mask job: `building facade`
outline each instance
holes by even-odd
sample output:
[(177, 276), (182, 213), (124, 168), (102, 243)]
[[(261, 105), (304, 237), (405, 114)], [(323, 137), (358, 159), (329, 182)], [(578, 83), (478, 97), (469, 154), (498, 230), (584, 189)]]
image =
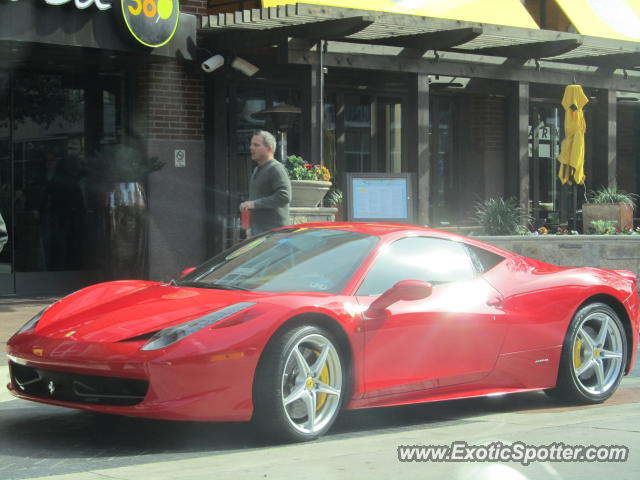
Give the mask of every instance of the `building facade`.
[[(344, 190), (347, 172), (412, 173), (416, 178), (413, 222), (444, 228), (473, 225), (474, 203), (493, 196), (514, 197), (541, 223), (575, 225), (585, 188), (559, 184), (556, 161), (563, 134), (564, 111), (560, 103), (566, 84), (581, 83), (590, 102), (586, 108), (586, 189), (615, 185), (630, 192), (640, 192), (638, 146), (640, 114), (640, 39), (589, 0), (591, 20), (576, 14), (567, 0), (474, 0), (461, 9), (449, 1), (450, 11), (425, 10), (402, 2), (378, 0), (361, 9), (362, 2), (179, 1), (179, 23), (171, 40), (157, 47), (141, 44), (122, 13), (128, 10), (155, 19), (169, 20), (166, 3), (161, 17), (157, 3), (132, 0), (0, 0), (0, 209), (8, 223), (12, 239), (0, 256), (0, 295), (66, 292), (104, 278), (103, 198), (85, 169), (93, 154), (107, 144), (129, 143), (166, 165), (145, 179), (148, 207), (145, 278), (164, 281), (226, 247), (241, 236), (237, 207), (247, 196), (251, 163), (248, 142), (254, 129), (277, 130), (272, 120), (254, 114), (282, 103), (299, 107), (301, 112), (286, 130), (287, 152), (330, 167), (336, 186)], [(610, 10), (639, 18), (633, 3), (620, 1)], [(200, 63), (216, 57), (214, 71), (206, 74)], [(237, 67), (237, 58), (258, 69)]]
[[(157, 3), (126, 0), (1, 0), (0, 5), (0, 208), (10, 230), (10, 240), (0, 255), (0, 295), (54, 293), (65, 293), (93, 282), (104, 280), (104, 186), (90, 175), (90, 159), (104, 146), (122, 143), (132, 144), (146, 156), (158, 156), (166, 166), (146, 179), (149, 216), (148, 247), (140, 253), (147, 258), (147, 275), (156, 276), (155, 265), (166, 265), (166, 270), (182, 265), (175, 259), (181, 257), (194, 264), (205, 256), (204, 226), (201, 218), (204, 207), (204, 82), (197, 63), (197, 30), (200, 16), (206, 12), (205, 1), (165, 2), (160, 8)], [(187, 167), (175, 168), (175, 151), (180, 150)]]

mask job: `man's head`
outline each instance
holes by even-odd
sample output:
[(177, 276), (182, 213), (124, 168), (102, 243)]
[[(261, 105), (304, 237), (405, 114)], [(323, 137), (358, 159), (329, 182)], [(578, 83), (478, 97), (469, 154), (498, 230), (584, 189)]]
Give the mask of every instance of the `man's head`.
[(254, 132), (251, 140), (250, 151), (252, 160), (260, 165), (274, 158), (274, 152), (276, 148), (276, 142), (275, 137), (270, 133), (262, 130)]

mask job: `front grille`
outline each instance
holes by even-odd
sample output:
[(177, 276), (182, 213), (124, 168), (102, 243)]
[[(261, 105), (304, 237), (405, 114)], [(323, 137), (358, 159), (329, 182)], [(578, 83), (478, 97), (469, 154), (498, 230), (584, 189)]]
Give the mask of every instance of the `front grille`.
[(136, 405), (144, 399), (148, 388), (148, 382), (142, 380), (86, 375), (35, 368), (18, 364), (14, 362), (9, 362), (11, 381), (16, 389), (25, 394), (46, 399), (87, 404), (125, 406)]

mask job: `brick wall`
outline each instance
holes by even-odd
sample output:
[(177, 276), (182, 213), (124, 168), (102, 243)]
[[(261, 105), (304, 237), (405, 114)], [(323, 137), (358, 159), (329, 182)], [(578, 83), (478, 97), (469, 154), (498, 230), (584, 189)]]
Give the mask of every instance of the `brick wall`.
[(471, 143), (472, 149), (479, 151), (504, 151), (506, 144), (506, 99), (503, 97), (473, 97), (470, 102), (471, 124)]
[[(470, 98), (469, 109), (471, 117), (470, 124), (470, 137), (469, 141), (470, 147), (468, 162), (475, 165), (474, 170), (479, 177), (474, 175), (473, 182), (475, 186), (473, 189), (476, 195), (486, 198), (504, 195), (505, 185), (507, 139), (506, 134), (507, 102), (505, 97), (483, 96)], [(480, 177), (482, 182), (477, 182)]]
[(201, 74), (195, 73), (194, 69), (176, 61), (171, 62), (153, 63), (142, 66), (136, 90), (138, 91), (137, 107), (146, 119), (146, 136), (153, 139), (204, 140), (204, 82)]

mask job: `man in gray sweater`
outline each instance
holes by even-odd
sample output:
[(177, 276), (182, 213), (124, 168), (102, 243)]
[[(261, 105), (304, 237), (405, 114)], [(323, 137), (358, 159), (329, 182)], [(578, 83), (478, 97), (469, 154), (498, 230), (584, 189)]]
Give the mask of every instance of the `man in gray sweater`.
[(264, 131), (256, 131), (252, 137), (250, 148), (251, 158), (257, 164), (250, 179), (249, 190), (249, 200), (241, 203), (239, 208), (241, 212), (250, 211), (250, 226), (252, 235), (280, 226), (289, 225), (289, 205), (291, 197), (291, 184), (285, 168), (280, 162), (274, 159), (274, 153), (276, 146), (276, 140), (271, 133)]

